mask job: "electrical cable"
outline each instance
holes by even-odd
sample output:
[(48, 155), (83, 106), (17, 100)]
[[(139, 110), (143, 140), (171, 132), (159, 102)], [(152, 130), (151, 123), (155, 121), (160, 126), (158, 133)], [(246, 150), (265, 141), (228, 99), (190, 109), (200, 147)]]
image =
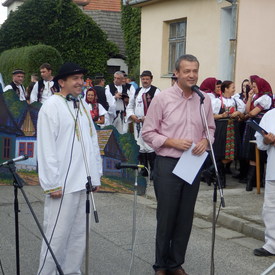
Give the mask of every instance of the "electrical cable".
[(5, 275), (5, 273), (2, 265), (1, 258), (0, 261), (0, 267), (3, 275)]

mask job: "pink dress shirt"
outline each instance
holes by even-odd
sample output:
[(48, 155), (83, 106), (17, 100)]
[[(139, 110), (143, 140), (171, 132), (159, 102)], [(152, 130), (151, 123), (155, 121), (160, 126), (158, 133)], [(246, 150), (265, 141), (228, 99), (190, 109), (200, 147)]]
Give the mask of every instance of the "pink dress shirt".
[[(173, 86), (163, 91), (154, 97), (148, 110), (142, 130), (142, 136), (145, 142), (154, 149), (157, 155), (178, 158), (182, 155), (183, 151), (168, 147), (163, 146), (163, 145), (167, 138), (184, 139), (192, 140), (195, 144), (208, 136), (203, 125), (203, 121), (200, 110), (200, 99), (198, 95), (194, 93), (188, 98), (184, 96), (183, 92), (176, 83)], [(205, 95), (204, 106), (209, 129), (212, 144), (214, 140), (215, 124), (213, 116), (210, 97), (206, 93), (202, 93)]]

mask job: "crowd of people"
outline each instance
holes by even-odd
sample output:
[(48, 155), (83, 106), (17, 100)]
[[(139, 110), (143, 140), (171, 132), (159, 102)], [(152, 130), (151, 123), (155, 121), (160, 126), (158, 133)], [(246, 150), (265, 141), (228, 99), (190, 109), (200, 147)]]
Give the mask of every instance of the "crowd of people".
[[(192, 185), (173, 174), (173, 170), (183, 152), (192, 147), (193, 155), (200, 155), (209, 149), (209, 142), (213, 143), (213, 148), (222, 187), (226, 188), (226, 174), (231, 173), (230, 165), (234, 162), (239, 164), (239, 173), (233, 176), (246, 185), (246, 191), (251, 191), (256, 184), (255, 151), (256, 141), (254, 129), (250, 127), (248, 122), (252, 119), (259, 124), (266, 113), (274, 107), (274, 98), (270, 84), (260, 76), (253, 75), (243, 81), (240, 90), (236, 92), (235, 82), (228, 80), (222, 81), (212, 77), (205, 79), (200, 86), (200, 90), (207, 94), (205, 98), (206, 116), (211, 140), (206, 139), (204, 124), (199, 111), (200, 97), (191, 90), (198, 80), (199, 62), (193, 55), (184, 55), (175, 63), (175, 72), (171, 78), (171, 87), (161, 92), (158, 88), (153, 85), (153, 73), (145, 69), (140, 76), (140, 87), (123, 71), (114, 72), (114, 81), (105, 86), (104, 75), (97, 75), (92, 79), (88, 78), (83, 83), (83, 78), (86, 70), (73, 63), (64, 63), (57, 76), (53, 77), (51, 65), (47, 63), (40, 65), (41, 80), (34, 74), (30, 84), (25, 90), (23, 84), (25, 72), (19, 68), (12, 72), (12, 82), (4, 88), (4, 92), (12, 89), (21, 101), (25, 100), (29, 103), (38, 102), (43, 103), (38, 120), (38, 141), (40, 169), (39, 174), (41, 184), (47, 195), (45, 205), (45, 219), (57, 212), (57, 206), (53, 204), (51, 199), (59, 199), (65, 196), (64, 205), (68, 205), (69, 212), (65, 206), (61, 216), (68, 216), (71, 211), (70, 202), (83, 196), (85, 184), (80, 186), (76, 183), (67, 186), (56, 180), (61, 177), (66, 184), (65, 170), (72, 167), (78, 169), (82, 151), (79, 144), (74, 142), (74, 136), (67, 135), (68, 126), (79, 140), (79, 128), (75, 124), (79, 116), (75, 102), (81, 102), (79, 121), (85, 126), (84, 132), (91, 158), (97, 163), (97, 167), (89, 167), (97, 186), (102, 171), (96, 134), (92, 121), (101, 128), (112, 124), (120, 134), (132, 132), (139, 147), (139, 162), (147, 168), (140, 171), (143, 176), (150, 176), (153, 181), (158, 204), (157, 211), (156, 257), (154, 266), (155, 274), (187, 274), (181, 266), (184, 262), (185, 254), (191, 230), (195, 204), (201, 178), (209, 185), (215, 180), (215, 170), (210, 158), (203, 164), (202, 175), (198, 173)], [(275, 135), (270, 134), (256, 134), (258, 147), (272, 153), (270, 158), (274, 158), (274, 152), (268, 147), (275, 143)], [(268, 236), (272, 235), (273, 225), (266, 222), (266, 226), (271, 229), (267, 236), (267, 245), (253, 252), (258, 256), (275, 255), (275, 247), (271, 236), (269, 241)], [(269, 189), (273, 190), (270, 162), (265, 151), (261, 151), (261, 178), (264, 185), (264, 164), (268, 161), (266, 182)], [(47, 259), (47, 248), (42, 245), (40, 269), (55, 270), (52, 261)], [(66, 166), (56, 162), (64, 153), (68, 154), (70, 143), (74, 146), (74, 155), (67, 158), (73, 160)], [(77, 259), (77, 263), (73, 268), (71, 262), (71, 254), (63, 261), (65, 269), (79, 271), (82, 259), (82, 255)], [(269, 207), (271, 199), (267, 196), (266, 218), (274, 212)], [(266, 124), (274, 117), (269, 117), (261, 124), (271, 131), (275, 129)], [(72, 221), (66, 221), (61, 218), (61, 222), (77, 231)], [(52, 232), (53, 221), (47, 219), (48, 235)], [(65, 246), (57, 240), (53, 244), (60, 248)], [(80, 202), (73, 210), (83, 218), (79, 213)], [(73, 180), (73, 173), (69, 171), (68, 183)], [(74, 119), (64, 120), (65, 115)], [(62, 133), (54, 127), (63, 128)], [(56, 231), (62, 235), (61, 228)], [(63, 257), (60, 251), (59, 259)], [(68, 241), (65, 245), (72, 245)], [(81, 242), (85, 241), (81, 236)]]

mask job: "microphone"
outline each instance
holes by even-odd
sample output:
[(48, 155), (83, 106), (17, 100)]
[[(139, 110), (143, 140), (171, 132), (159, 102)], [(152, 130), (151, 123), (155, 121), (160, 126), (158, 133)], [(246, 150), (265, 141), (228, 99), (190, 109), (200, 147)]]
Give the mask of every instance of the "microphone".
[(204, 102), (202, 101), (206, 98), (205, 97), (197, 85), (193, 85), (191, 88), (191, 90), (197, 94), (201, 99), (201, 102)]
[(28, 155), (21, 155), (21, 156), (14, 158), (4, 162), (1, 164), (0, 163), (0, 167), (7, 165), (12, 164), (19, 161), (25, 160), (29, 158)]
[(141, 168), (145, 168), (145, 167), (144, 165), (134, 164), (122, 163), (118, 163), (114, 166), (116, 166), (116, 169), (122, 169), (127, 168), (136, 169)]
[(68, 94), (66, 97), (66, 100), (69, 101), (73, 101), (74, 107), (75, 109), (78, 108), (79, 98), (78, 97), (74, 97), (72, 94)]

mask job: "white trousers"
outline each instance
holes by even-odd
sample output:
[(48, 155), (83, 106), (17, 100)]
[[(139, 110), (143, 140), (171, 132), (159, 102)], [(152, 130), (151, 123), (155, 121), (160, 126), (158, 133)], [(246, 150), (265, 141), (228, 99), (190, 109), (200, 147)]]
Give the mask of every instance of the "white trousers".
[(150, 147), (147, 143), (145, 143), (142, 137), (142, 125), (140, 122), (140, 128), (138, 132), (137, 124), (135, 122), (134, 124), (134, 135), (136, 142), (137, 140), (137, 145), (140, 147), (139, 150), (140, 153), (150, 153), (154, 152), (154, 149)]
[[(86, 238), (85, 229), (86, 211), (85, 207), (86, 201), (86, 190), (80, 191), (64, 195), (60, 213), (57, 223), (50, 245), (61, 268), (66, 275), (81, 274), (80, 268), (82, 263), (85, 250), (85, 242)], [(61, 199), (54, 199), (47, 195), (45, 199), (44, 214), (44, 232), (49, 242), (54, 227)], [(44, 240), (42, 244), (40, 256), (40, 261), (38, 274), (43, 275), (53, 275), (58, 274), (56, 267), (50, 252), (48, 250)], [(42, 271), (39, 274), (39, 272), (43, 265)], [(45, 260), (45, 254), (47, 255)]]
[(275, 181), (267, 181), (266, 179), (265, 186), (265, 191), (264, 198), (263, 211), (262, 213), (265, 226), (265, 245), (262, 247), (271, 253), (275, 255)]

